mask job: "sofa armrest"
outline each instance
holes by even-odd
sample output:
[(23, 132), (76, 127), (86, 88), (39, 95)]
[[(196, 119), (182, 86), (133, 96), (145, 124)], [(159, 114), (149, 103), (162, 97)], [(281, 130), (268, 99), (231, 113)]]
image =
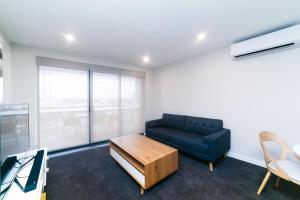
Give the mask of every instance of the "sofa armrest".
[(209, 149), (209, 152), (212, 156), (212, 161), (214, 162), (228, 151), (230, 150), (230, 130), (228, 129), (223, 129), (220, 131), (216, 132), (204, 137), (203, 140), (203, 142), (207, 144)]
[(145, 128), (151, 128), (158, 127), (163, 125), (162, 120), (163, 119), (156, 119), (158, 120), (147, 121), (145, 126), (147, 127)]

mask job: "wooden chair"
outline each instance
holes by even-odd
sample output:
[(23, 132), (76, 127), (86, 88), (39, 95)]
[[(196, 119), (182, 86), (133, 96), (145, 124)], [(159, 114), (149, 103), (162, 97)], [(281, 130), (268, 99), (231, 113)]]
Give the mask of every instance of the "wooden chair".
[[(259, 139), (261, 144), (267, 169), (268, 170), (266, 175), (258, 190), (257, 195), (260, 195), (271, 175), (272, 174), (276, 175), (277, 177), (275, 185), (275, 187), (279, 187), (279, 183), (280, 179), (281, 178), (286, 180), (297, 184), (300, 185), (300, 163), (298, 162), (297, 162), (299, 158), (295, 155), (291, 148), (288, 145), (281, 137), (276, 134), (269, 132), (261, 132), (259, 135)], [(280, 145), (280, 153), (278, 157), (274, 158), (271, 154), (266, 145), (266, 142), (275, 142), (275, 143)], [(291, 155), (294, 159), (295, 157), (295, 161), (287, 160), (288, 156), (289, 155)]]

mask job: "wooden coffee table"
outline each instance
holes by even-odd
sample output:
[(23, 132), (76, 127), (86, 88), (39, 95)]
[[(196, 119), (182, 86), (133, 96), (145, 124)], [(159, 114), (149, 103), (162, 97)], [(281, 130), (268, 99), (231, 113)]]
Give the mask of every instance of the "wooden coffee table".
[(150, 139), (145, 136), (137, 134), (132, 135), (122, 136), (110, 140), (110, 155), (132, 176), (141, 186), (141, 194), (143, 194), (145, 189), (147, 189), (155, 184), (178, 169), (178, 150), (168, 146), (151, 139)]

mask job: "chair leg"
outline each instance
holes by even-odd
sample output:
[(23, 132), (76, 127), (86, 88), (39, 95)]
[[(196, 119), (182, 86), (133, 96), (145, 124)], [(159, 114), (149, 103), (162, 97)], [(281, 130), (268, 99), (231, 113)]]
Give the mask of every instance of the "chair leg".
[(261, 184), (257, 193), (257, 195), (260, 195), (265, 186), (271, 175), (271, 173), (272, 172), (268, 171), (264, 179), (263, 178), (263, 182)]
[(209, 162), (209, 169), (212, 173), (213, 171), (213, 163), (211, 162)]
[(280, 180), (280, 178), (278, 177), (276, 177), (275, 188), (279, 188)]

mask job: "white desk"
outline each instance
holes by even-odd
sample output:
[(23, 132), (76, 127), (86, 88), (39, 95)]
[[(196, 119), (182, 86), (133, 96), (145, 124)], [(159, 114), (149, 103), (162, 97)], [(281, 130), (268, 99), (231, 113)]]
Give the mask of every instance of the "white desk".
[[(6, 194), (2, 194), (0, 198), (0, 200), (40, 200), (44, 187), (46, 184), (46, 174), (48, 170), (47, 167), (47, 149), (38, 149), (38, 150), (34, 150), (24, 153), (17, 154), (11, 156), (17, 156), (17, 160), (18, 159), (25, 157), (35, 156), (37, 152), (37, 151), (42, 150), (44, 150), (44, 154), (42, 164), (40, 169), (38, 181), (36, 189), (26, 193), (21, 190), (18, 185), (14, 182), (12, 184)], [(31, 162), (23, 168), (18, 174), (19, 177), (28, 177), (31, 171), (32, 165), (33, 167), (33, 162)], [(3, 182), (4, 183), (12, 179), (17, 169), (18, 168), (15, 168), (10, 171)], [(23, 184), (25, 185), (27, 181), (27, 178), (18, 178), (18, 179), (22, 186)], [(1, 185), (1, 190), (5, 188), (5, 185)]]

